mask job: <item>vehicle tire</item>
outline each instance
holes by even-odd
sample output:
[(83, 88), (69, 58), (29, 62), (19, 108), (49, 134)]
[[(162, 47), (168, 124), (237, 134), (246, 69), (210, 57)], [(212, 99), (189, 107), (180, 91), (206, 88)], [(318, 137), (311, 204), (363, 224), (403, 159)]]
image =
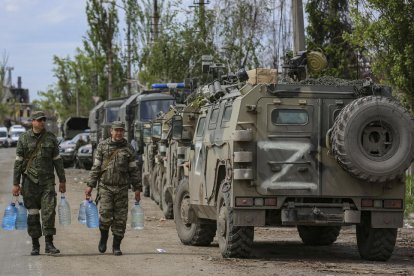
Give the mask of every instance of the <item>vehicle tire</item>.
[(391, 256), (394, 249), (397, 237), (397, 228), (371, 228), (369, 220), (365, 219), (360, 221), (362, 222), (356, 226), (356, 234), (358, 250), (360, 255), (362, 259), (373, 261), (387, 261)]
[(173, 208), (172, 195), (171, 195), (169, 187), (167, 185), (167, 174), (165, 173), (163, 174), (162, 183), (161, 203), (161, 208), (166, 219), (173, 219)]
[(297, 228), (300, 236), (304, 244), (308, 245), (317, 246), (323, 246), (330, 245), (336, 241), (341, 229), (341, 226), (312, 226), (298, 225)]
[(189, 222), (189, 212), (191, 212), (190, 208), (189, 182), (187, 177), (182, 179), (179, 185), (173, 206), (174, 216), (174, 220), (176, 227), (177, 233), (182, 243), (186, 245), (192, 245), (205, 246), (210, 245), (214, 238), (216, 229), (216, 224), (209, 224), (193, 223)]
[(219, 245), (220, 252), (224, 258), (246, 258), (250, 257), (253, 244), (254, 234), (254, 227), (250, 226), (234, 226), (233, 215), (233, 209), (228, 206), (230, 201), (229, 197), (229, 193), (223, 193), (221, 186), (220, 189), (217, 201), (217, 233), (216, 233)]
[(160, 165), (156, 163), (152, 170), (150, 176), (150, 196), (152, 200), (158, 204), (159, 202), (159, 193), (157, 189), (157, 181), (158, 173), (159, 169), (158, 169)]
[(413, 120), (409, 112), (392, 99), (378, 96), (368, 96), (362, 98), (356, 99), (345, 107), (338, 116), (333, 126), (331, 137), (332, 152), (339, 165), (354, 176), (362, 180), (372, 182), (384, 182), (393, 180), (402, 175), (409, 166), (414, 157), (414, 125)]
[(150, 195), (150, 190), (148, 176), (144, 174), (144, 166), (143, 164), (141, 171), (142, 171), (141, 174), (142, 183), (143, 193), (144, 197), (149, 197)]
[(156, 176), (154, 186), (154, 200), (159, 206), (160, 204), (160, 208), (162, 208), (161, 203), (161, 190), (163, 173), (163, 169), (162, 165), (158, 164), (156, 170)]

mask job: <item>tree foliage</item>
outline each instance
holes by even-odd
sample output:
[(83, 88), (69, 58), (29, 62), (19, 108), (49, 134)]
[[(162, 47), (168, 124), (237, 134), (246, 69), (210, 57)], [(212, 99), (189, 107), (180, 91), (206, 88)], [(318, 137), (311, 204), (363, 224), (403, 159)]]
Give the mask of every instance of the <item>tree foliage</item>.
[(344, 34), (348, 34), (352, 32), (352, 27), (349, 16), (349, 5), (347, 0), (309, 0), (306, 5), (306, 11), (308, 15), (307, 40), (307, 49), (310, 50), (322, 49), (323, 53), (327, 56), (328, 62), (328, 67), (324, 74), (347, 79), (353, 79), (357, 77), (358, 62), (355, 48), (351, 47), (350, 43), (344, 39)]
[(351, 1), (353, 2), (352, 17), (355, 23), (355, 27), (353, 33), (349, 35), (348, 39), (355, 45), (363, 50), (371, 59), (372, 70), (375, 76), (383, 82), (393, 86), (401, 98), (405, 105), (413, 110), (414, 104), (414, 2), (401, 0), (390, 1), (382, 0)]

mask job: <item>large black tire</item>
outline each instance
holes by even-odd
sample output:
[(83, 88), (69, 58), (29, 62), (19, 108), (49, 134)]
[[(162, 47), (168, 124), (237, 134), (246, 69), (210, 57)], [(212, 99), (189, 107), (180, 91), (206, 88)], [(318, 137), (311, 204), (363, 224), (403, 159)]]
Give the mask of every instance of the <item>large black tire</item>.
[(397, 237), (397, 228), (371, 228), (369, 221), (365, 219), (359, 224), (356, 227), (357, 246), (358, 246), (359, 253), (362, 259), (373, 261), (387, 261), (391, 256), (393, 252), (395, 245)]
[(173, 219), (173, 208), (172, 195), (171, 195), (169, 187), (167, 185), (167, 175), (165, 172), (163, 175), (162, 184), (161, 203), (160, 205), (164, 215), (166, 219)]
[(331, 138), (332, 153), (339, 164), (347, 171), (354, 176), (362, 180), (372, 182), (384, 182), (393, 180), (404, 174), (414, 158), (414, 124), (411, 115), (395, 101), (389, 98), (377, 96), (368, 96), (362, 98), (356, 99), (345, 107), (338, 116), (332, 129)]
[(160, 164), (156, 164), (153, 169), (150, 178), (150, 193), (151, 199), (153, 199), (155, 203), (159, 204), (160, 202), (160, 194), (159, 187), (161, 180), (159, 177), (161, 170), (161, 166)]
[(150, 197), (150, 186), (148, 177), (149, 176), (144, 174), (144, 166), (142, 166), (142, 171), (141, 175), (142, 179), (142, 183), (143, 193), (144, 197)]
[(215, 235), (216, 227), (214, 224), (210, 224), (190, 223), (188, 219), (188, 215), (190, 204), (189, 185), (188, 178), (184, 177), (180, 183), (178, 188), (173, 207), (174, 213), (174, 219), (176, 227), (177, 233), (182, 243), (186, 245), (194, 245), (205, 246), (210, 245), (213, 240)]
[(310, 226), (298, 225), (297, 228), (300, 236), (304, 244), (308, 245), (317, 246), (323, 246), (330, 245), (336, 241), (341, 229), (341, 226)]
[(229, 193), (222, 193), (222, 187), (220, 187), (217, 203), (218, 218), (217, 219), (217, 234), (220, 252), (224, 258), (246, 258), (250, 257), (253, 244), (254, 234), (254, 227), (250, 226), (234, 226), (233, 215), (233, 209), (229, 207)]

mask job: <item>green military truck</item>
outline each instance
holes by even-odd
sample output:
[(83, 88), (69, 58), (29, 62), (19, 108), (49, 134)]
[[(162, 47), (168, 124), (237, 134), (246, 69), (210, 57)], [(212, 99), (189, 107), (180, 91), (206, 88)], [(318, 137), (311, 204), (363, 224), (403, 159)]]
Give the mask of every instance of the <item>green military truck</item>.
[[(288, 226), (296, 227), (304, 244), (311, 245), (330, 245), (336, 241), (342, 226), (356, 225), (356, 240), (361, 259), (383, 261), (388, 260), (392, 254), (397, 236), (397, 229), (403, 225), (405, 186), (404, 172), (414, 158), (414, 125), (411, 115), (391, 97), (389, 89), (368, 83), (356, 82), (347, 84), (311, 83), (307, 81), (301, 83), (279, 84), (275, 83), (267, 84), (258, 82), (220, 87), (219, 83), (203, 87), (200, 92), (209, 101), (200, 108), (195, 131), (190, 143), (185, 149), (185, 160), (176, 166), (182, 176), (174, 197), (174, 218), (179, 239), (186, 245), (209, 245), (217, 235), (220, 251), (223, 257), (250, 257), (255, 227)], [(172, 117), (172, 139), (179, 142), (184, 140), (185, 119), (178, 115)], [(256, 81), (261, 79), (260, 74), (255, 76)]]
[(125, 96), (120, 98), (116, 98), (104, 101), (95, 106), (89, 113), (88, 123), (90, 130), (90, 138), (93, 150), (94, 151), (99, 143), (110, 136), (110, 128), (112, 122), (118, 120), (120, 106), (124, 103), (127, 98)]

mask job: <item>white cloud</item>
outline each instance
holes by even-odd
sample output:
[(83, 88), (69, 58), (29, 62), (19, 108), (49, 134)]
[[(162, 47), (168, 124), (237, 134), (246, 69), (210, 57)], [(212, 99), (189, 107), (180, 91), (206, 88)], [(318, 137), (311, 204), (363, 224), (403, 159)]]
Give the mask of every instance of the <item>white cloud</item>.
[(5, 12), (8, 13), (14, 14), (25, 10), (30, 10), (32, 6), (37, 4), (38, 0), (0, 0), (0, 11), (4, 9)]

